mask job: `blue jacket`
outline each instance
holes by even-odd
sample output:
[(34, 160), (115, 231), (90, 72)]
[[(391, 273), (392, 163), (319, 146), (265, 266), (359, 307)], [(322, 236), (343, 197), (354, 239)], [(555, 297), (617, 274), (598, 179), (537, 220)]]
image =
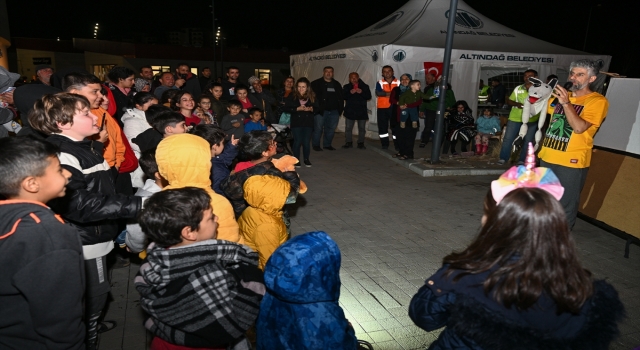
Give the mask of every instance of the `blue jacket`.
[(297, 236), (280, 246), (271, 256), (266, 265), (264, 274), (267, 290), (260, 307), (260, 312), (256, 324), (258, 349), (289, 349), (293, 350), (310, 349), (324, 350), (329, 349), (356, 349), (356, 340), (353, 328), (350, 327), (338, 302), (340, 291), (339, 271), (341, 262), (341, 255), (337, 245), (325, 232), (319, 231)]
[(489, 119), (484, 116), (479, 116), (477, 120), (476, 119), (477, 130), (482, 133), (487, 134), (494, 134), (498, 131), (501, 131), (500, 120), (498, 116), (491, 116)]
[(238, 150), (236, 146), (232, 145), (231, 142), (227, 142), (221, 154), (211, 159), (212, 165), (210, 179), (211, 177), (212, 188), (215, 192), (219, 194), (224, 196), (224, 193), (221, 188), (221, 184), (225, 179), (229, 177), (230, 173), (229, 167), (238, 154)]
[(604, 281), (594, 281), (594, 295), (585, 302), (580, 313), (576, 315), (569, 313), (556, 314), (556, 303), (544, 293), (533, 306), (525, 310), (520, 310), (514, 306), (508, 308), (485, 294), (482, 284), (491, 271), (474, 275), (467, 275), (454, 282), (452, 281), (461, 271), (455, 271), (448, 277), (443, 276), (447, 269), (446, 265), (433, 275), (412, 299), (409, 309), (409, 315), (417, 326), (428, 331), (446, 327), (429, 349), (471, 349), (475, 350), (488, 349), (564, 349), (607, 349), (609, 344), (618, 333), (617, 324), (624, 315), (624, 308), (614, 288)]

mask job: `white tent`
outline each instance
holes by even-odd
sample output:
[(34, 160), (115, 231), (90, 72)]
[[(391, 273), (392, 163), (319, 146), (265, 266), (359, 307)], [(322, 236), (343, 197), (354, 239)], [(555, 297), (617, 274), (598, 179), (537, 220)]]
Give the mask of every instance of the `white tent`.
[[(356, 34), (334, 44), (308, 53), (291, 56), (291, 70), (294, 77), (307, 77), (311, 80), (321, 77), (323, 66), (334, 66), (334, 78), (344, 84), (348, 83), (348, 73), (358, 72), (362, 80), (374, 90), (376, 81), (381, 79), (381, 68), (385, 65), (392, 66), (397, 77), (406, 72), (424, 83), (425, 69), (440, 75), (443, 59), (450, 0), (410, 0), (402, 7), (382, 20)], [(556, 73), (565, 82), (570, 62), (582, 58), (603, 61), (603, 71), (608, 69), (612, 56), (593, 55), (549, 43), (515, 31), (487, 18), (460, 0), (458, 4), (451, 62), (450, 81), (457, 99), (467, 101), (473, 110), (477, 109), (477, 93), (479, 80), (513, 71), (521, 71), (529, 68), (537, 70), (541, 78)], [(367, 136), (377, 138), (377, 126), (370, 125), (377, 122), (375, 97), (369, 102), (370, 118)], [(344, 124), (340, 123), (338, 128), (343, 129)], [(535, 20), (530, 25), (535, 26)]]

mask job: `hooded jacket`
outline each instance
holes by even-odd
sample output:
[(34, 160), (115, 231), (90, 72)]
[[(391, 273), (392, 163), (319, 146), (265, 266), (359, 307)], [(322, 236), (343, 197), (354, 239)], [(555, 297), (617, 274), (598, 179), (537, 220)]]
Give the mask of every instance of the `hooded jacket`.
[(85, 288), (84, 265), (82, 250), (77, 229), (65, 223), (51, 210), (42, 203), (16, 200), (0, 201), (0, 295), (0, 349), (84, 349), (85, 326), (82, 320), (83, 308), (82, 300)]
[(283, 209), (291, 187), (288, 181), (272, 175), (251, 176), (244, 184), (244, 197), (249, 206), (243, 212), (238, 221), (239, 228), (246, 245), (258, 252), (259, 258), (258, 266), (262, 271), (272, 253), (288, 239), (287, 229), (282, 217)]
[(54, 211), (73, 224), (81, 228), (80, 234), (83, 246), (85, 260), (89, 260), (106, 255), (113, 247), (113, 241), (119, 232), (116, 219), (135, 217), (141, 208), (141, 198), (137, 197), (116, 194), (112, 176), (109, 166), (102, 156), (102, 142), (87, 140), (75, 141), (68, 137), (61, 135), (52, 135), (46, 140), (60, 148), (59, 158), (63, 167), (72, 173), (64, 197), (52, 200), (48, 203)]
[(340, 251), (336, 243), (324, 232), (318, 231), (297, 236), (280, 246), (273, 254), (266, 265), (264, 277), (267, 290), (260, 307), (260, 311), (256, 325), (258, 349), (315, 349), (319, 350), (332, 349), (356, 349), (356, 340), (354, 330), (350, 327), (338, 302), (340, 291), (340, 283), (339, 272), (341, 261)]
[(124, 143), (123, 144), (121, 129), (116, 121), (107, 111), (102, 108), (91, 109), (91, 113), (95, 115), (98, 119), (97, 123), (101, 126), (103, 117), (107, 118), (104, 124), (108, 134), (108, 140), (104, 145), (103, 156), (111, 168), (113, 166), (119, 167), (125, 158), (126, 147)]
[(191, 134), (176, 134), (163, 139), (157, 147), (156, 156), (159, 172), (170, 184), (163, 189), (174, 189), (186, 187), (196, 187), (205, 190), (211, 198), (211, 203), (214, 214), (218, 216), (218, 230), (217, 239), (240, 243), (244, 243), (240, 235), (232, 206), (227, 199), (212, 190), (210, 177), (211, 165), (211, 152), (208, 142), (202, 138)]
[(490, 349), (503, 350), (518, 349), (543, 349), (556, 350), (577, 349), (586, 350), (607, 349), (609, 344), (618, 333), (618, 323), (624, 314), (624, 308), (614, 288), (604, 281), (594, 281), (594, 293), (583, 305), (580, 313), (576, 315), (566, 312), (557, 315), (555, 302), (543, 292), (534, 305), (523, 311), (514, 306), (509, 309), (484, 292), (483, 283), (492, 271), (471, 275), (467, 275), (454, 282), (455, 277), (462, 271), (456, 269), (449, 277), (444, 276), (448, 268), (446, 265), (434, 274), (411, 300), (408, 314), (418, 327), (430, 331), (446, 326), (429, 349), (471, 349), (475, 350)]

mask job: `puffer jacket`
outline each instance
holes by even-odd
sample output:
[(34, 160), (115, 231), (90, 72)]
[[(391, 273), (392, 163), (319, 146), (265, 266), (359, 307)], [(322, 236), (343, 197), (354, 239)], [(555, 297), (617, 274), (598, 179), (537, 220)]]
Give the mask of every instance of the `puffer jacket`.
[(122, 122), (124, 126), (123, 129), (124, 133), (132, 148), (135, 153), (136, 157), (139, 158), (141, 153), (139, 146), (132, 141), (141, 133), (148, 129), (153, 128), (149, 124), (146, 119), (145, 112), (142, 111), (135, 108), (132, 109), (127, 109), (121, 118)]
[(75, 141), (63, 135), (52, 135), (46, 139), (60, 148), (59, 158), (62, 166), (72, 174), (64, 197), (52, 200), (48, 204), (53, 210), (74, 225), (80, 228), (84, 256), (86, 260), (92, 259), (106, 255), (113, 247), (112, 241), (118, 234), (118, 226), (115, 220), (123, 218), (134, 218), (141, 208), (141, 198), (132, 196), (116, 194), (110, 166), (102, 156), (102, 143), (88, 140), (80, 141)]
[(340, 251), (336, 243), (324, 232), (318, 231), (297, 236), (280, 246), (273, 254), (266, 264), (264, 278), (267, 291), (262, 301), (256, 327), (258, 349), (268, 349), (295, 350), (356, 349), (356, 339), (354, 331), (346, 319), (343, 311), (338, 302), (341, 284), (339, 274), (341, 259)]
[(232, 206), (227, 199), (212, 190), (210, 177), (211, 165), (211, 152), (209, 144), (203, 138), (189, 134), (176, 134), (163, 139), (157, 147), (156, 160), (160, 175), (170, 183), (163, 189), (174, 189), (186, 187), (196, 187), (205, 190), (211, 198), (211, 204), (214, 214), (218, 216), (218, 234), (217, 239), (240, 243), (244, 243), (239, 231)]
[(258, 252), (259, 258), (258, 266), (262, 271), (267, 261), (276, 248), (286, 241), (288, 236), (287, 229), (282, 217), (284, 206), (291, 187), (288, 181), (272, 175), (251, 176), (244, 184), (244, 197), (249, 206), (243, 212), (238, 221), (239, 228), (246, 245)]
[(448, 277), (443, 276), (447, 269), (446, 265), (431, 277), (412, 299), (409, 309), (409, 315), (418, 327), (430, 331), (446, 326), (429, 349), (471, 349), (475, 350), (490, 349), (556, 349), (560, 350), (573, 349), (607, 349), (609, 344), (618, 333), (618, 323), (624, 314), (624, 308), (614, 288), (605, 281), (594, 281), (594, 294), (585, 303), (577, 316), (567, 312), (556, 314), (556, 304), (550, 297), (543, 293), (533, 306), (525, 310), (520, 310), (514, 306), (507, 308), (484, 292), (483, 283), (492, 271), (464, 276), (454, 283), (454, 279), (461, 271), (455, 271)]

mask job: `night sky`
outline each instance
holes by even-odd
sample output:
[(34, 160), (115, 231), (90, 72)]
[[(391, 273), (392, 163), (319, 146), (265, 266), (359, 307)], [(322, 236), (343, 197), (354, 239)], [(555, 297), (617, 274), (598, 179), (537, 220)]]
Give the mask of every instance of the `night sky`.
[[(292, 51), (303, 52), (323, 47), (347, 37), (386, 17), (408, 1), (401, 0), (370, 1), (354, 0), (297, 1), (249, 0), (242, 1), (216, 0), (216, 17), (231, 47), (245, 45), (251, 48), (280, 49), (285, 47)], [(640, 31), (635, 12), (628, 8), (631, 1), (615, 0), (591, 0), (579, 1), (559, 0), (516, 1), (466, 0), (467, 4), (484, 15), (510, 28), (540, 39), (582, 51), (590, 12), (592, 8), (591, 18), (585, 51), (613, 56), (610, 71), (633, 77), (640, 77), (640, 69), (636, 61)], [(7, 0), (12, 36), (69, 39), (76, 37), (92, 38), (94, 23), (100, 23), (99, 39), (117, 40), (134, 32), (156, 33), (166, 30), (190, 27), (211, 28), (210, 0), (176, 1), (157, 0), (152, 1), (115, 0), (103, 1), (52, 1), (36, 0), (28, 1), (29, 9), (25, 8), (25, 0)]]

